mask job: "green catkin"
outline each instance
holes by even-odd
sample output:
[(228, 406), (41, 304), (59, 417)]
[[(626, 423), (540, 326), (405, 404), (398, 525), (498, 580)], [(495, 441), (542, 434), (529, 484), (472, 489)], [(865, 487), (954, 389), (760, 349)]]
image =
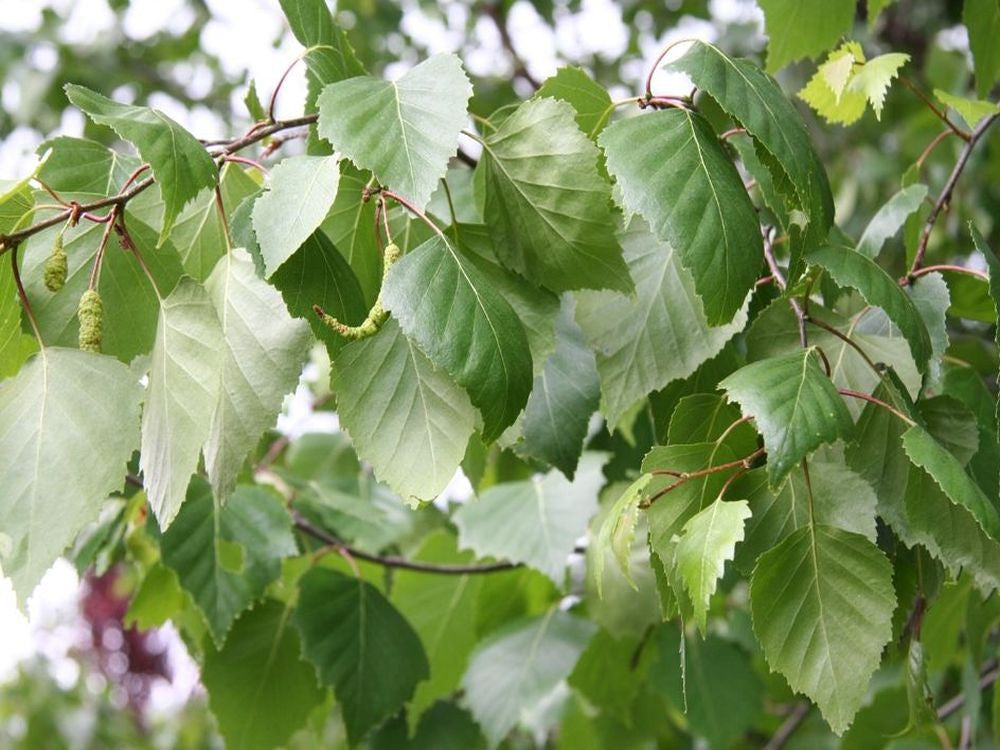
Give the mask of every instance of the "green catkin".
[[(379, 296), (363, 322), (356, 326), (350, 326), (340, 322), (334, 317), (326, 313), (318, 306), (314, 306), (315, 311), (327, 326), (345, 338), (351, 340), (359, 340), (375, 335), (389, 316), (389, 312), (383, 307), (380, 290)], [(389, 270), (402, 254), (401, 249), (394, 243), (389, 243), (385, 248), (383, 258), (383, 269), (382, 280), (383, 286)]]
[(63, 245), (63, 236), (61, 232), (56, 235), (51, 255), (46, 260), (43, 271), (43, 277), (46, 288), (52, 292), (57, 292), (64, 286), (67, 275), (67, 257)]
[(81, 296), (77, 314), (79, 322), (79, 349), (100, 353), (102, 341), (103, 307), (101, 297), (96, 290), (89, 289)]

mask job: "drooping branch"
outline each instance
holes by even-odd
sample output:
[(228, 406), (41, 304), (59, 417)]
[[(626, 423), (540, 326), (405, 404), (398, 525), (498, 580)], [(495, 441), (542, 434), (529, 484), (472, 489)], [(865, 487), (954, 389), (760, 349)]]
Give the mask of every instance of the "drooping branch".
[(520, 77), (536, 90), (541, 87), (541, 83), (530, 73), (521, 57), (515, 49), (507, 24), (507, 16), (500, 3), (494, 2), (487, 2), (484, 9), (486, 15), (492, 21), (498, 32), (503, 47), (511, 57), (514, 70), (514, 75)]

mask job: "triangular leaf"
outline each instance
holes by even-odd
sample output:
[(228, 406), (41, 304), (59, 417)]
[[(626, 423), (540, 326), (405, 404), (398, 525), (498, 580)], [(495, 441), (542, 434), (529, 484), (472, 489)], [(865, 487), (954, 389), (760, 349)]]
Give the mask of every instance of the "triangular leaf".
[(159, 188), (164, 205), (163, 225), (158, 236), (160, 244), (165, 240), (186, 203), (196, 197), (200, 190), (214, 188), (217, 183), (218, 175), (215, 163), (197, 139), (160, 111), (145, 107), (121, 104), (80, 86), (68, 84), (65, 89), (70, 101), (88, 115), (94, 122), (111, 127), (117, 134), (134, 145), (144, 161), (148, 162)]
[(123, 487), (127, 463), (138, 442), (139, 407), (142, 391), (128, 367), (110, 357), (70, 349), (46, 348), (31, 357), (15, 376), (0, 382), (0, 558), (4, 574), (11, 577), (22, 605), (46, 570), (86, 524), (94, 520), (107, 496)]
[(571, 105), (547, 97), (522, 103), (484, 143), (482, 163), (485, 185), (485, 219), (496, 235), (495, 250), (500, 261), (530, 280), (556, 291), (584, 288), (608, 288), (628, 292), (633, 288), (615, 236), (610, 203), (610, 187), (597, 173), (598, 150), (576, 125)]
[(690, 271), (710, 325), (727, 324), (741, 308), (756, 279), (763, 257), (758, 217), (738, 173), (709, 124), (701, 115), (681, 109), (667, 109), (619, 121), (607, 127), (598, 140), (606, 152), (608, 169), (620, 186), (625, 208), (644, 217), (657, 237), (676, 249), (685, 268)]
[(292, 618), (302, 637), (304, 654), (315, 666), (322, 682), (333, 688), (341, 708), (349, 740), (356, 745), (371, 728), (398, 710), (412, 695), (417, 682), (428, 677), (428, 662), (419, 638), (401, 614), (370, 583), (323, 568), (314, 567), (299, 580), (299, 603)]
[(360, 168), (371, 170), (382, 184), (410, 199), (420, 210), (426, 206), (440, 178), (445, 175), (448, 161), (456, 151), (459, 132), (466, 123), (466, 108), (472, 89), (459, 60), (453, 55), (436, 55), (409, 70), (396, 81), (384, 81), (368, 76), (361, 76), (330, 84), (319, 97), (318, 133)]

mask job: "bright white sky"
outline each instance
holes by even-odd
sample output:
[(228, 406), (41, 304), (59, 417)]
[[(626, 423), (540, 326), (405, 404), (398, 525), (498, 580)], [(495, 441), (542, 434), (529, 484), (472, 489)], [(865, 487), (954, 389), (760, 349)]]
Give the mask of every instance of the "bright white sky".
[[(80, 582), (72, 566), (62, 560), (46, 576), (28, 603), (28, 618), (15, 608), (12, 588), (5, 578), (0, 581), (0, 680), (10, 678), (18, 662), (33, 653), (43, 653), (52, 660), (55, 678), (70, 686), (80, 671), (67, 651), (80, 639), (90, 636), (81, 630), (75, 601)], [(286, 27), (275, 0), (207, 0), (214, 17), (201, 33), (202, 47), (222, 61), (228, 72), (255, 80), (263, 97), (269, 94), (284, 69), (300, 53), (300, 45), (286, 32), (277, 48), (272, 45)], [(624, 51), (628, 35), (614, 0), (583, 0), (581, 13), (561, 20), (553, 32), (527, 2), (515, 3), (508, 21), (518, 52), (538, 79), (554, 74), (560, 57), (574, 58), (581, 50), (617, 59)], [(86, 44), (95, 40), (114, 21), (106, 0), (2, 0), (0, 31), (29, 33), (39, 25), (45, 7), (70, 15), (65, 27), (65, 40)], [(421, 13), (415, 0), (403, 0), (405, 30), (432, 53), (458, 51), (464, 40), (468, 9), (455, 5), (446, 25)], [(191, 18), (182, 0), (133, 0), (125, 16), (125, 32), (138, 40), (163, 29), (184, 28)], [(14, 179), (32, 170), (34, 151), (44, 135), (20, 126), (0, 140), (0, 179)], [(182, 704), (198, 679), (196, 669), (175, 636), (169, 650), (175, 674), (174, 685), (163, 685), (153, 693), (153, 709), (168, 712)], [(463, 56), (472, 75), (502, 74), (507, 63), (495, 27), (485, 18), (475, 22), (477, 47)], [(648, 38), (642, 43), (643, 60), (628, 65), (626, 76), (638, 82), (661, 49), (672, 41), (685, 38), (715, 39), (714, 26), (698, 19), (687, 19), (659, 39)], [(151, 102), (201, 138), (232, 136), (232, 129), (203, 107), (190, 111), (162, 94)], [(309, 415), (308, 395), (300, 394), (288, 404), (288, 414), (278, 425), (289, 432), (336, 429), (336, 425)], [(713, 0), (712, 11), (719, 19), (763, 22), (753, 0)], [(278, 117), (296, 116), (305, 95), (305, 83), (301, 68), (284, 85), (278, 105)], [(0, 103), (8, 112), (16, 112), (22, 95), (17, 79), (0, 82)], [(689, 81), (659, 72), (653, 79), (657, 93), (687, 93)], [(68, 109), (56, 134), (81, 135), (83, 124), (81, 113)], [(54, 51), (37, 48), (30, 61), (35, 70), (44, 72), (54, 64)], [(206, 73), (192, 66), (184, 78), (195, 94), (207, 87)], [(386, 71), (390, 77), (398, 76), (407, 66), (401, 63)], [(242, 112), (242, 90), (234, 96), (233, 109)], [(103, 92), (128, 101), (129, 91)], [(453, 492), (466, 495), (470, 489), (459, 481)], [(613, 97), (628, 96), (628, 90), (612, 92)]]

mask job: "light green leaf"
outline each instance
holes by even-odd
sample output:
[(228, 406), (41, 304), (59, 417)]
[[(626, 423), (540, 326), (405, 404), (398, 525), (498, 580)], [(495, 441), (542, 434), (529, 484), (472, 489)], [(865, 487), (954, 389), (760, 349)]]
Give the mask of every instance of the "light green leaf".
[(568, 481), (560, 472), (553, 470), (541, 478), (498, 484), (485, 491), (479, 499), (465, 504), (453, 515), (461, 547), (473, 549), (480, 558), (489, 556), (527, 564), (544, 573), (560, 587), (564, 582), (566, 566), (576, 540), (585, 534), (589, 519), (597, 511), (597, 495), (604, 482), (602, 468), (608, 457), (599, 453), (584, 453), (573, 483)]
[(653, 476), (645, 472), (623, 492), (608, 512), (598, 532), (594, 546), (593, 568), (599, 596), (603, 598), (604, 569), (607, 552), (613, 553), (624, 578), (635, 588), (635, 584), (631, 577), (631, 564), (635, 532), (639, 514), (639, 503), (643, 499), (645, 489)]
[(472, 402), (483, 415), (483, 440), (491, 441), (516, 419), (527, 400), (533, 380), (531, 355), (524, 329), (510, 306), (497, 290), (490, 276), (456, 251), (446, 239), (436, 236), (405, 256), (390, 269), (383, 291), (383, 302), (397, 319), (404, 332), (417, 343), (435, 365), (441, 368), (469, 393)]
[(429, 676), (427, 659), (418, 636), (402, 616), (377, 589), (368, 583), (324, 568), (314, 567), (299, 580), (299, 603), (292, 618), (302, 637), (304, 654), (315, 666), (321, 681), (334, 689), (343, 717), (350, 743), (356, 745), (370, 729), (395, 712), (412, 697), (416, 684)]
[(792, 533), (776, 547), (759, 557), (752, 579), (750, 596), (754, 627), (770, 667), (784, 675), (793, 691), (804, 693), (817, 704), (833, 731), (839, 735), (849, 727), (867, 692), (868, 682), (880, 662), (882, 649), (892, 636), (891, 620), (896, 600), (892, 583), (892, 565), (878, 547), (865, 537), (821, 524), (811, 524)]
[[(263, 595), (265, 587), (279, 577), (282, 558), (295, 555), (298, 550), (291, 528), (291, 520), (278, 498), (262, 487), (240, 486), (224, 506), (215, 498), (208, 483), (196, 477), (189, 486), (186, 500), (171, 527), (161, 536), (160, 545), (163, 563), (175, 572), (181, 587), (189, 593), (203, 615), (216, 647), (221, 648), (235, 619)], [(241, 566), (226, 566), (226, 549), (241, 558)]]
[(264, 262), (266, 277), (272, 276), (279, 267), (293, 255), (321, 224), (337, 196), (340, 174), (338, 157), (303, 156), (291, 157), (280, 162), (272, 171), (270, 177), (270, 189), (256, 199), (253, 209), (253, 225)]
[(738, 403), (745, 415), (752, 416), (763, 438), (768, 458), (767, 467), (771, 486), (776, 488), (798, 462), (821, 445), (851, 436), (854, 425), (845, 405), (833, 384), (820, 368), (818, 357), (814, 349), (806, 349), (788, 355), (766, 359), (745, 366), (719, 383), (730, 398)]
[(964, 0), (962, 20), (968, 31), (970, 49), (973, 59), (977, 96), (982, 97), (988, 96), (994, 84), (1000, 76), (1000, 45), (995, 44), (1000, 32), (1000, 4), (995, 0)]
[(911, 352), (919, 370), (925, 372), (932, 353), (932, 347), (928, 331), (914, 303), (897, 282), (872, 260), (859, 252), (841, 245), (831, 243), (810, 252), (806, 256), (809, 263), (823, 267), (839, 285), (856, 289), (870, 305), (880, 307), (900, 330), (908, 342)]
[(516, 447), (518, 453), (542, 461), (560, 469), (572, 481), (580, 457), (591, 416), (598, 407), (600, 392), (600, 385), (594, 353), (585, 345), (579, 326), (574, 322), (568, 308), (565, 307), (557, 322), (555, 351), (545, 360), (543, 370), (535, 379), (532, 391), (525, 408), (522, 426), (523, 441)]
[(744, 523), (752, 515), (746, 500), (726, 501), (720, 498), (688, 520), (674, 550), (674, 564), (680, 577), (688, 591), (695, 611), (695, 618), (700, 630), (704, 635), (710, 600), (723, 573), (726, 561), (733, 559), (736, 544), (744, 539)]
[(481, 643), (472, 656), (462, 682), (465, 695), (464, 700), (489, 741), (490, 747), (496, 747), (519, 722), (569, 676), (596, 629), (592, 623), (551, 607), (547, 614), (528, 620), (520, 620), (495, 633)]
[(747, 60), (732, 59), (710, 44), (699, 42), (692, 45), (684, 56), (667, 67), (686, 73), (700, 89), (704, 90), (752, 136), (756, 145), (764, 149), (771, 158), (764, 159), (764, 164), (774, 176), (775, 186), (792, 191), (793, 203), (800, 206), (810, 221), (807, 230), (809, 244), (814, 245), (825, 239), (834, 216), (833, 199), (825, 170), (813, 146), (805, 124), (776, 81)]
[(900, 53), (888, 53), (871, 59), (864, 64), (861, 68), (856, 70), (848, 85), (849, 90), (864, 95), (872, 107), (877, 119), (880, 120), (886, 94), (892, 79), (898, 75), (898, 70), (910, 59), (909, 55)]
[(855, 0), (830, 0), (817, 4), (802, 3), (797, 0), (758, 0), (765, 17), (765, 30), (768, 36), (767, 70), (772, 73), (788, 64), (804, 57), (813, 58), (831, 47), (850, 30), (855, 11)]
[(147, 630), (164, 625), (184, 607), (185, 595), (179, 584), (175, 573), (160, 562), (156, 562), (149, 568), (131, 597), (123, 622), (124, 627), (136, 627), (141, 630)]
[[(851, 88), (847, 85), (856, 64), (864, 64), (865, 58), (859, 43), (848, 41), (830, 54), (825, 62), (820, 65), (805, 87), (798, 92), (798, 96), (829, 122), (845, 125), (852, 124), (864, 114), (867, 99), (864, 94)], [(849, 76), (845, 79), (843, 75), (845, 69)]]
[(879, 254), (886, 240), (896, 235), (911, 214), (919, 209), (927, 195), (927, 185), (917, 183), (904, 188), (892, 196), (878, 211), (866, 227), (857, 245), (857, 252), (874, 260)]
[[(214, 190), (207, 190), (200, 193), (179, 215), (170, 238), (180, 256), (185, 271), (197, 280), (203, 282), (207, 279), (217, 262), (226, 252), (229, 246)], [(226, 215), (230, 216), (243, 199), (257, 191), (258, 185), (243, 168), (229, 162), (222, 170), (219, 187)]]
[(633, 704), (642, 686), (651, 661), (649, 656), (654, 650), (644, 650), (640, 638), (628, 636), (617, 638), (602, 628), (591, 640), (587, 648), (581, 656), (568, 680), (569, 684), (587, 698), (590, 703), (624, 723), (631, 723)]
[(31, 357), (15, 376), (0, 382), (0, 513), (0, 557), (4, 574), (13, 579), (15, 591), (22, 605), (44, 573), (87, 523), (94, 521), (109, 493), (122, 489), (127, 463), (138, 443), (139, 406), (143, 392), (126, 366), (109, 357), (70, 349), (46, 348)]
[[(479, 595), (483, 577), (475, 575), (443, 575), (431, 576), (418, 572), (399, 570), (394, 575), (390, 599), (420, 636), (430, 664), (430, 678), (418, 684), (407, 711), (407, 721), (413, 728), (422, 715), (437, 699), (447, 697), (456, 690), (466, 667), (469, 655), (477, 643), (476, 619)], [(443, 529), (427, 536), (414, 558), (421, 562), (452, 564), (467, 564), (473, 561), (472, 553), (459, 553), (455, 538)]]
[(190, 478), (197, 468), (201, 448), (211, 433), (213, 414), (220, 393), (224, 340), (221, 327), (210, 299), (202, 286), (186, 276), (162, 302), (152, 354), (146, 398), (142, 418), (140, 465), (150, 504), (161, 528), (167, 529), (183, 502)]
[(16, 286), (10, 264), (3, 262), (0, 266), (0, 380), (15, 374), (31, 352), (37, 348), (37, 342), (32, 336), (22, 333), (21, 316), (22, 307), (16, 292)]
[(435, 498), (450, 481), (465, 454), (467, 443), (474, 430), (476, 413), (467, 395), (443, 372), (435, 369), (429, 360), (403, 333), (394, 319), (390, 318), (375, 336), (349, 344), (335, 359), (332, 376), (333, 387), (338, 397), (338, 413), (360, 456), (372, 464), (377, 478), (402, 496), (426, 500)]
[(359, 283), (351, 268), (323, 232), (316, 230), (302, 245), (270, 278), (270, 283), (279, 290), (291, 314), (308, 322), (316, 338), (324, 343), (332, 358), (348, 343), (345, 339), (323, 323), (313, 311), (313, 305), (319, 305), (329, 314), (351, 325), (360, 324), (365, 318), (369, 308)]
[(558, 69), (554, 75), (546, 79), (535, 95), (538, 98), (548, 97), (565, 101), (571, 105), (576, 113), (576, 121), (579, 127), (590, 139), (594, 140), (606, 125), (614, 109), (611, 99), (606, 89), (595, 81), (589, 74), (579, 67), (566, 66)]
[(940, 376), (942, 361), (950, 342), (947, 328), (946, 315), (951, 303), (949, 289), (942, 275), (936, 271), (918, 278), (908, 285), (907, 291), (917, 310), (928, 333), (931, 345), (931, 358), (927, 367), (932, 382), (936, 382)]
[(949, 107), (957, 112), (969, 127), (973, 128), (985, 117), (1000, 113), (1000, 106), (992, 102), (958, 96), (939, 89), (934, 89), (934, 96), (947, 107)]
[(486, 189), (484, 215), (496, 238), (494, 245), (500, 261), (532, 281), (556, 291), (584, 288), (608, 288), (628, 292), (633, 287), (614, 234), (610, 187), (597, 171), (599, 151), (577, 126), (570, 104), (545, 97), (523, 103), (483, 143), (482, 167)]
[(196, 197), (200, 190), (215, 188), (219, 176), (215, 163), (197, 139), (160, 111), (145, 107), (121, 104), (80, 86), (67, 83), (65, 90), (70, 102), (86, 113), (95, 123), (110, 127), (120, 136), (134, 145), (143, 160), (148, 163), (158, 186), (164, 205), (163, 223), (159, 236), (159, 245), (165, 241), (186, 203)]
[(736, 551), (736, 564), (747, 574), (751, 573), (758, 556), (771, 549), (793, 532), (808, 525), (810, 509), (819, 523), (861, 535), (876, 542), (876, 515), (877, 497), (871, 485), (861, 476), (847, 466), (838, 447), (817, 450), (808, 460), (808, 482), (801, 466), (795, 468), (776, 491), (769, 488), (765, 468), (755, 469), (735, 481), (732, 486), (732, 495), (747, 498), (752, 515), (746, 526), (745, 540)]
[(654, 237), (642, 220), (634, 218), (620, 237), (630, 271), (636, 282), (635, 295), (630, 297), (610, 292), (582, 292), (577, 295), (576, 318), (590, 347), (595, 350), (601, 383), (601, 409), (613, 428), (635, 403), (672, 382), (691, 375), (701, 364), (721, 351), (728, 340), (746, 325), (746, 308), (741, 309), (729, 324), (717, 328), (710, 327), (690, 274), (681, 264), (680, 253)]
[(278, 601), (268, 600), (242, 615), (236, 623), (225, 646), (220, 651), (207, 644), (201, 674), (202, 681), (208, 694), (209, 705), (229, 750), (270, 750), (287, 742), (294, 732), (303, 726), (312, 710), (324, 699), (325, 692), (318, 687), (313, 668), (301, 659), (299, 639), (289, 621), (289, 610)]
[(434, 55), (408, 71), (396, 81), (383, 81), (366, 75), (333, 83), (324, 89), (318, 100), (319, 114), (318, 133), (360, 168), (371, 170), (382, 184), (408, 198), (421, 210), (427, 205), (439, 179), (445, 175), (448, 162), (456, 151), (459, 133), (467, 121), (466, 107), (473, 90), (458, 58), (451, 54)]
[(896, 0), (868, 0), (868, 5), (867, 9), (868, 17), (868, 24), (870, 29), (874, 28), (881, 12)]
[(221, 259), (205, 285), (222, 328), (223, 344), (221, 384), (212, 416), (211, 428), (204, 446), (205, 466), (214, 491), (220, 502), (225, 501), (248, 454), (259, 442), (261, 433), (274, 425), (285, 396), (294, 390), (312, 343), (312, 337), (305, 322), (291, 318), (278, 292), (256, 275), (251, 259), (243, 249), (234, 249)]
[(744, 304), (762, 262), (762, 242), (757, 214), (743, 186), (743, 182), (712, 129), (701, 115), (681, 109), (667, 109), (618, 121), (607, 127), (598, 140), (606, 153), (609, 172), (618, 180), (626, 210), (642, 214), (657, 237), (676, 249), (685, 268), (690, 271), (710, 325), (729, 323)]
[(961, 463), (926, 431), (918, 425), (914, 425), (903, 434), (902, 443), (907, 455), (914, 464), (924, 469), (938, 484), (952, 502), (965, 508), (973, 515), (986, 533), (994, 539), (1000, 540), (1000, 515), (996, 508), (966, 472)]

